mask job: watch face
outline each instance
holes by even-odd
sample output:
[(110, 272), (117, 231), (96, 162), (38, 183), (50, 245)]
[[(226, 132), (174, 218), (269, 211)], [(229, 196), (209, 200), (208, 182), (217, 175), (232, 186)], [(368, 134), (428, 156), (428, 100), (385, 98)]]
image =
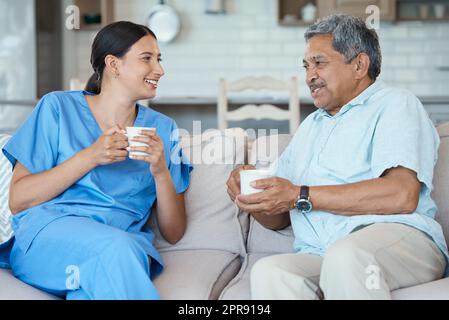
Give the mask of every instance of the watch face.
[(311, 204), (308, 200), (302, 199), (300, 199), (297, 203), (297, 205), (296, 206), (299, 211), (304, 212), (309, 212), (311, 209)]

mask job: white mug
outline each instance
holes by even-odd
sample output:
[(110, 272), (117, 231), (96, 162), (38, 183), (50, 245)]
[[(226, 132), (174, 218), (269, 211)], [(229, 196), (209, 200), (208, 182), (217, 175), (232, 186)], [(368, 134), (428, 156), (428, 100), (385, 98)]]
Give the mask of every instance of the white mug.
[(241, 194), (246, 195), (257, 193), (263, 191), (263, 189), (257, 189), (250, 186), (250, 183), (256, 180), (264, 179), (272, 177), (272, 174), (267, 170), (254, 169), (256, 170), (244, 170), (240, 171), (240, 178)]
[[(131, 141), (132, 138), (139, 136), (139, 132), (143, 130), (149, 130), (156, 131), (156, 128), (152, 127), (126, 127), (126, 135), (128, 138), (128, 142), (130, 147), (148, 146), (147, 145), (147, 144), (140, 142), (135, 141)], [(129, 152), (129, 155), (140, 156), (148, 156), (148, 154), (143, 152), (137, 151), (132, 151), (134, 152)]]

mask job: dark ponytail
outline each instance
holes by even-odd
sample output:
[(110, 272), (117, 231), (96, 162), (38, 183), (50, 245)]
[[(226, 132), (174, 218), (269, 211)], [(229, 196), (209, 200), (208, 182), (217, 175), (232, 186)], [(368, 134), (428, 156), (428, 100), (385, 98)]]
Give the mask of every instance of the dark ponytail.
[(95, 38), (93, 43), (90, 62), (94, 71), (94, 73), (89, 79), (84, 90), (98, 95), (101, 91), (101, 87), (105, 65), (105, 59), (107, 55), (112, 55), (116, 57), (121, 58), (128, 52), (133, 45), (143, 37), (147, 35), (151, 35), (156, 39), (155, 35), (148, 27), (130, 22), (124, 21), (120, 21), (108, 25), (101, 29)]
[(92, 93), (99, 94), (101, 91), (101, 80), (99, 75), (95, 72), (89, 79), (84, 90)]

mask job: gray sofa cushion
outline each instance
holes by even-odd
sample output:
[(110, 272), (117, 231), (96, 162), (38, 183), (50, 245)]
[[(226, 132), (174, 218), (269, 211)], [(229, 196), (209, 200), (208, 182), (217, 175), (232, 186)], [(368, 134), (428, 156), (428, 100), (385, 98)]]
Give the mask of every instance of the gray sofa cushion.
[(217, 300), (222, 290), (239, 271), (241, 264), (239, 254), (215, 250), (186, 250), (182, 251), (172, 251), (161, 253), (166, 266), (164, 270), (158, 277), (153, 280), (163, 300), (191, 299), (206, 300)]
[(275, 161), (288, 145), (293, 135), (287, 134), (278, 134), (280, 135), (261, 136), (251, 143), (251, 149), (248, 158), (248, 163), (255, 165), (257, 160), (269, 161), (271, 163)]
[(438, 155), (438, 161), (435, 168), (433, 181), (434, 187), (432, 197), (436, 203), (438, 208), (436, 219), (441, 225), (443, 229), (447, 243), (449, 243), (449, 121), (437, 127), (438, 132), (441, 140)]
[(269, 254), (256, 254), (248, 254), (243, 261), (242, 266), (239, 272), (236, 276), (223, 290), (219, 298), (221, 300), (247, 300), (251, 299), (250, 288), (250, 272), (253, 266), (258, 260), (262, 258), (271, 255)]
[[(183, 251), (176, 251), (166, 252), (162, 254), (166, 266), (161, 275), (153, 280), (163, 300), (178, 299), (197, 299), (202, 300), (213, 299), (217, 299), (223, 289), (238, 272), (241, 264), (239, 255), (224, 251), (212, 250), (187, 250)], [(59, 298), (44, 292), (29, 285), (19, 280), (13, 276), (11, 270), (5, 269), (0, 269), (0, 300), (57, 300)]]
[(250, 229), (248, 237), (247, 246), (247, 253), (261, 253), (270, 254), (285, 253), (294, 252), (293, 244), (294, 238), (292, 227), (290, 226), (284, 229), (275, 231), (266, 228), (259, 223), (253, 218), (251, 216), (250, 223)]
[(13, 276), (11, 270), (7, 269), (0, 269), (0, 300), (58, 300), (58, 298), (26, 284)]
[[(241, 264), (239, 255), (224, 251), (212, 250), (187, 250), (183, 251), (176, 251), (166, 252), (162, 254), (166, 266), (163, 273), (153, 280), (163, 300), (176, 299), (197, 299), (201, 300), (214, 299), (218, 298), (222, 290), (239, 271)], [(15, 278), (10, 269), (0, 269), (0, 300), (58, 300), (59, 298), (44, 292), (29, 285)]]
[(445, 278), (443, 279), (420, 285), (402, 289), (396, 290), (392, 292), (392, 298), (395, 300), (449, 300), (449, 278)]
[[(237, 166), (244, 162), (246, 132), (241, 129), (227, 130), (225, 134), (218, 132), (182, 139), (182, 146), (185, 153), (195, 168), (191, 173), (191, 180), (190, 185), (185, 194), (186, 211), (188, 220), (186, 231), (182, 239), (173, 246), (165, 241), (158, 230), (156, 218), (154, 211), (148, 225), (155, 231), (156, 236), (155, 245), (161, 252), (200, 249), (206, 249), (223, 250), (234, 253), (246, 254), (245, 239), (249, 225), (248, 216), (238, 215), (238, 209), (228, 196), (226, 182), (231, 171)], [(215, 164), (211, 163), (211, 157), (214, 153), (216, 159)]]
[[(258, 253), (271, 254), (293, 252), (293, 245), (294, 237), (291, 226), (282, 230), (276, 231), (270, 230), (264, 227), (251, 217), (250, 220), (250, 226), (247, 243), (247, 253)], [(273, 163), (284, 150), (290, 141), (292, 136), (288, 134), (281, 134), (279, 135), (266, 136), (260, 137), (253, 142), (250, 155), (249, 156), (249, 163), (254, 165), (258, 159), (259, 159)]]

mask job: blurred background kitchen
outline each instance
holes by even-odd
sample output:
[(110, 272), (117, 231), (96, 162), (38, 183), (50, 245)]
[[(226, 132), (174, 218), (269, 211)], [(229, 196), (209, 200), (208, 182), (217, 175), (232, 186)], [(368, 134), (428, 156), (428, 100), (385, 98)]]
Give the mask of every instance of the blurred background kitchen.
[[(315, 109), (304, 81), (305, 74), (302, 65), (305, 43), (303, 35), (308, 25), (317, 18), (336, 12), (350, 13), (366, 19), (370, 15), (365, 12), (368, 5), (376, 5), (380, 10), (379, 34), (383, 58), (382, 70), (380, 78), (390, 85), (408, 89), (418, 96), (435, 123), (449, 121), (449, 0), (195, 0), (0, 0), (0, 132), (13, 132), (32, 110), (38, 99), (52, 90), (79, 89), (93, 72), (89, 63), (91, 42), (101, 26), (114, 21), (125, 20), (151, 25), (159, 38), (166, 74), (160, 82), (156, 99), (143, 102), (175, 119), (180, 127), (192, 132), (193, 121), (201, 121), (201, 131), (217, 127), (217, 105), (220, 79), (230, 82), (246, 77), (270, 76), (288, 82), (294, 76), (298, 78), (297, 88), (301, 120)], [(231, 110), (243, 104), (272, 104), (287, 110), (291, 104), (288, 91), (285, 96), (279, 93), (252, 90), (246, 93), (230, 95), (229, 106)], [(245, 128), (274, 128), (282, 132), (289, 132), (289, 122), (265, 119), (239, 122), (228, 124)], [(75, 18), (79, 8), (79, 29)]]

